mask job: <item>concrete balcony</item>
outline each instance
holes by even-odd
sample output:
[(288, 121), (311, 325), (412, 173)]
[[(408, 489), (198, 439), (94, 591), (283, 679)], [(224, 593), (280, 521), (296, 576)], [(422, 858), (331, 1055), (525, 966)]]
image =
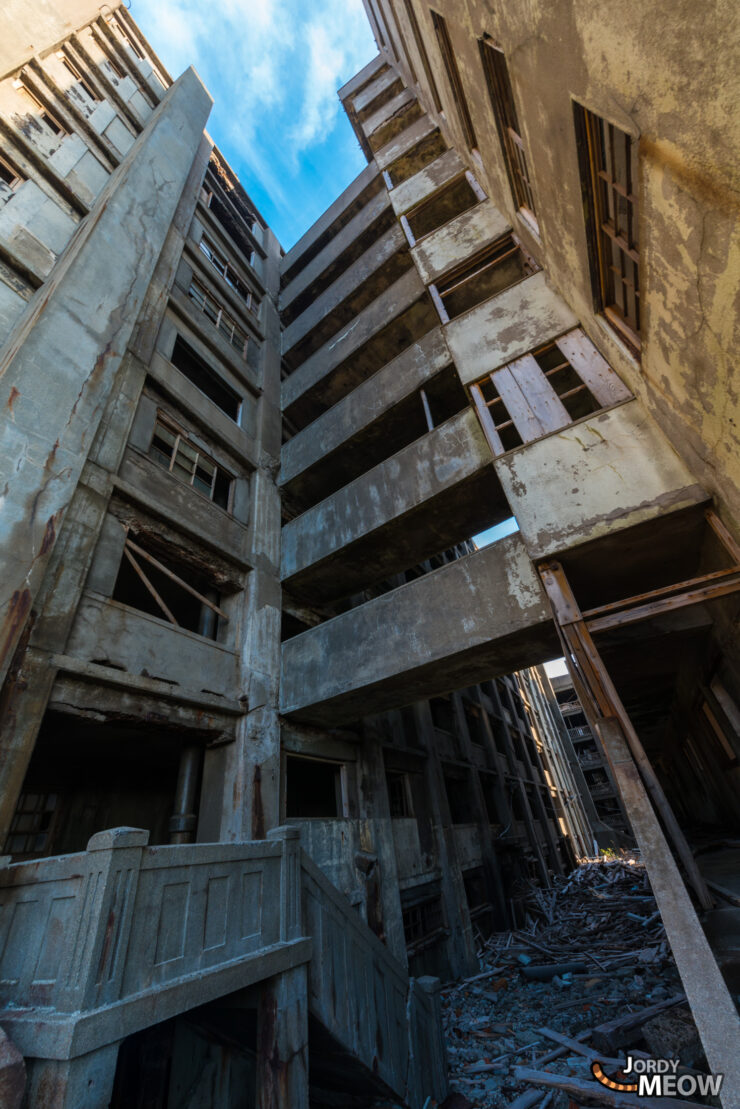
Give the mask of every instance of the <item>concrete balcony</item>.
[(446, 325), (445, 334), (463, 384), (469, 385), (507, 363), (533, 350), (578, 325), (578, 320), (562, 299), (547, 284), (544, 272), (538, 272), (478, 305)]
[(402, 79), (390, 67), (353, 97), (353, 105), (358, 121), (362, 123), (398, 94), (403, 86)]
[(316, 602), (350, 595), (469, 537), (509, 513), (491, 466), (491, 453), (472, 409), (463, 411), (288, 524), (282, 531), (282, 584), (294, 596)]
[[(450, 364), (450, 357), (440, 328), (436, 328), (408, 348), (288, 442), (282, 447), (280, 484), (290, 494), (320, 500), (326, 482), (336, 479), (337, 473), (346, 473), (349, 460), (365, 456), (379, 442), (394, 442), (396, 424), (404, 425), (407, 418), (404, 403), (426, 382)], [(375, 457), (362, 471), (369, 469), (376, 461)]]
[(422, 116), (375, 153), (375, 162), (382, 171), (387, 171), (391, 180), (391, 186), (395, 187), (414, 175), (436, 159), (447, 149), (447, 145), (437, 125), (427, 116)]
[(368, 306), (342, 331), (317, 351), (282, 383), (282, 410), (303, 427), (350, 392), (407, 347), (421, 338), (438, 323), (438, 316), (415, 269), (409, 271)]
[(422, 116), (424, 110), (411, 89), (404, 89), (369, 116), (363, 125), (364, 131), (371, 149), (375, 151), (380, 149)]
[(137, 675), (145, 671), (148, 677), (169, 683), (191, 693), (208, 692), (234, 699), (238, 696), (237, 667), (238, 660), (235, 652), (218, 643), (118, 602), (88, 591), (79, 605), (66, 651), (67, 655), (86, 663), (101, 663)]
[(385, 192), (378, 167), (374, 162), (370, 162), (321, 216), (286, 254), (282, 260), (281, 271), (287, 282), (294, 280), (297, 275), (358, 212), (368, 202), (371, 197), (381, 190)]
[[(490, 679), (556, 657), (559, 648), (549, 606), (520, 536), (513, 535), (404, 585), (289, 640), (282, 646), (281, 713), (309, 723), (332, 726)], [(327, 667), (326, 658), (342, 658), (341, 666)]]
[(484, 200), (469, 210), (464, 212), (427, 236), (413, 248), (411, 252), (423, 281), (428, 285), (436, 282), (443, 273), (462, 263), (504, 235), (511, 228), (507, 218), (498, 211), (490, 200)]
[(398, 224), (394, 224), (359, 257), (342, 272), (333, 283), (305, 308), (283, 333), (282, 342), (284, 361), (289, 368), (294, 368), (329, 339), (406, 272), (413, 265), (403, 231)]
[(640, 524), (654, 521), (651, 544), (657, 557), (660, 532), (672, 514), (698, 506), (708, 498), (637, 399), (596, 414), (498, 458), (494, 464), (532, 559), (556, 556), (596, 539), (602, 541)]
[(444, 152), (424, 168), (389, 192), (390, 201), (396, 214), (400, 216), (429, 197), (465, 171), (465, 166), (456, 150), (451, 149)]
[(358, 210), (353, 216), (336, 231), (319, 251), (281, 292), (279, 302), (280, 309), (289, 322), (295, 319), (310, 303), (336, 280), (369, 246), (381, 234), (393, 226), (393, 219), (388, 193), (379, 183), (378, 189)]

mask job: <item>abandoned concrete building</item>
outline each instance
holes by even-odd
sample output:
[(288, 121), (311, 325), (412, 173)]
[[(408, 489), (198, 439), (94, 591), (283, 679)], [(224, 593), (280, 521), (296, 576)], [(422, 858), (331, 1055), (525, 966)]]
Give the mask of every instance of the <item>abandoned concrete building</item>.
[[(740, 1106), (740, 1026), (735, 1006), (703, 927), (716, 912), (716, 882), (694, 850), (704, 828), (737, 835), (739, 769), (740, 416), (731, 351), (738, 329), (736, 46), (717, 8), (704, 10), (698, 35), (666, 0), (618, 7), (411, 0), (364, 0), (379, 55), (339, 91), (368, 166), (286, 254), (205, 130), (212, 101), (192, 69), (173, 82), (125, 7), (84, 0), (8, 0), (0, 40), (0, 559), (0, 824), (0, 1026), (26, 1060), (24, 1104), (58, 1109), (359, 1106), (384, 1098), (418, 1109), (447, 1092), (438, 982), (475, 972), (479, 938), (519, 922), (523, 882), (549, 882), (606, 843), (637, 842), (710, 1066), (725, 1073), (723, 1109)], [(485, 547), (473, 537), (514, 517), (515, 530)], [(563, 655), (571, 677), (550, 683), (542, 664)]]

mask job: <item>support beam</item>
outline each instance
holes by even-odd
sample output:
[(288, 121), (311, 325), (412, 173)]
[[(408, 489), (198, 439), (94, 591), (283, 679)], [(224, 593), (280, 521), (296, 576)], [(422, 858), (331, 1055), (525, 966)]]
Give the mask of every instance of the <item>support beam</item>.
[(677, 967), (702, 1043), (710, 1072), (724, 1074), (721, 1102), (724, 1109), (740, 1109), (740, 1018), (699, 921), (633, 759), (619, 721), (614, 716), (598, 721), (596, 727), (609, 761), (637, 840)]

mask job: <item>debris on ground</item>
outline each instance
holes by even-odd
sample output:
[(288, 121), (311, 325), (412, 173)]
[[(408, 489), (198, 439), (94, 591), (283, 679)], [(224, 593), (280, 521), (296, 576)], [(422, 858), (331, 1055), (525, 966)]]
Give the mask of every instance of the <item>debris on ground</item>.
[(533, 887), (527, 892), (525, 925), (519, 931), (493, 934), (480, 948), (480, 972), (464, 981), (447, 985), (442, 992), (451, 1085), (450, 1107), (482, 1109), (568, 1109), (569, 1105), (642, 1105), (645, 1100), (614, 1092), (595, 1081), (591, 1065), (598, 1061), (612, 1078), (626, 1062), (625, 1052), (646, 1059), (661, 1045), (675, 1046), (684, 1066), (707, 1069), (645, 871), (636, 851), (618, 857), (587, 860), (568, 876), (556, 878), (550, 891)]

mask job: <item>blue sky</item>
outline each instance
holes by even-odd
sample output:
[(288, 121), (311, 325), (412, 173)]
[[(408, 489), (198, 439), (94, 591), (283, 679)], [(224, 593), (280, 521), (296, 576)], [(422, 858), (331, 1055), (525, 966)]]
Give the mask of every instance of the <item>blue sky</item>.
[(132, 0), (130, 12), (174, 78), (192, 63), (215, 100), (207, 128), (285, 249), (289, 248), (367, 164), (336, 95), (336, 90), (378, 53), (360, 0), (220, 0), (216, 4), (197, 0)]

